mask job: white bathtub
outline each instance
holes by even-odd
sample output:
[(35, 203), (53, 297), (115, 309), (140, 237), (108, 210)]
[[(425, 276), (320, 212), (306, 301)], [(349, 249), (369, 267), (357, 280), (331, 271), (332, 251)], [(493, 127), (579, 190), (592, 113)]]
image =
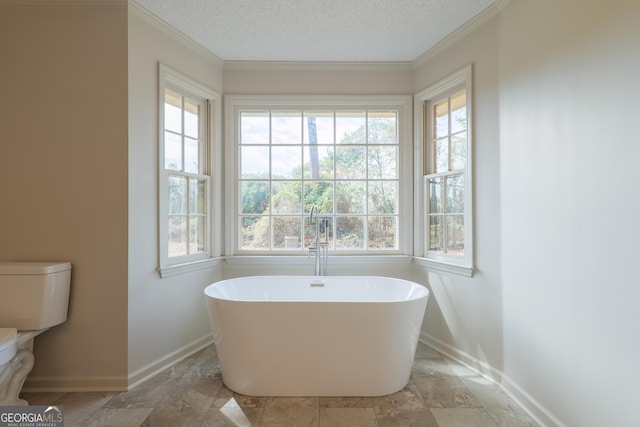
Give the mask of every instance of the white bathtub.
[(423, 286), (402, 279), (362, 276), (261, 276), (239, 278), (221, 281), (206, 287), (205, 293), (214, 340), (225, 385), (234, 392), (254, 396), (379, 396), (393, 393), (405, 387), (409, 379), (429, 291)]

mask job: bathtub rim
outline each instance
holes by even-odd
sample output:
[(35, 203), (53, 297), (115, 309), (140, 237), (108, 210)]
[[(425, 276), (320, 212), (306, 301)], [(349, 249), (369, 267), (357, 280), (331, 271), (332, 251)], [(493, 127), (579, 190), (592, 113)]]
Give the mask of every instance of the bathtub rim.
[[(374, 275), (336, 275), (324, 276), (302, 275), (253, 275), (224, 279), (208, 284), (203, 291), (206, 298), (210, 298), (225, 301), (248, 303), (257, 302), (299, 303), (303, 302), (308, 303), (365, 303), (372, 304), (399, 303), (413, 301), (424, 298), (428, 298), (431, 292), (425, 285), (406, 279), (393, 277)], [(222, 295), (214, 295), (213, 292), (217, 287), (229, 285), (234, 281), (249, 281), (263, 278), (275, 279), (282, 278), (289, 280), (298, 279), (303, 279), (309, 283), (310, 287), (315, 287), (311, 283), (323, 282), (327, 283), (337, 280), (360, 278), (364, 278), (378, 280), (386, 280), (399, 283), (416, 291), (411, 293), (409, 298), (367, 300), (349, 299), (342, 300), (328, 299), (263, 299), (233, 298)], [(325, 286), (319, 286), (320, 290)]]

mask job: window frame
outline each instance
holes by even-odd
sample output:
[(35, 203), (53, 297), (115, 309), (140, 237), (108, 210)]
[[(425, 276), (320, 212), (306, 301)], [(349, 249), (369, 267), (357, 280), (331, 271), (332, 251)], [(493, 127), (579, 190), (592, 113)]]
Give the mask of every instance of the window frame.
[[(158, 100), (158, 205), (158, 271), (163, 278), (215, 265), (221, 252), (221, 244), (214, 239), (215, 231), (220, 229), (220, 209), (215, 201), (221, 193), (219, 175), (221, 154), (219, 140), (220, 121), (218, 117), (220, 95), (216, 92), (174, 69), (159, 62)], [(182, 96), (190, 97), (201, 101), (206, 107), (200, 118), (205, 145), (202, 149), (201, 159), (204, 163), (202, 173), (194, 174), (179, 172), (177, 174), (204, 178), (206, 183), (205, 196), (205, 250), (197, 253), (170, 257), (168, 253), (168, 222), (169, 212), (168, 189), (168, 176), (177, 172), (165, 169), (165, 94), (167, 89), (177, 92)]]
[[(417, 233), (421, 238), (415, 240), (414, 250), (416, 254), (415, 261), (433, 271), (449, 273), (471, 277), (474, 271), (473, 212), (473, 173), (472, 169), (473, 161), (473, 118), (472, 65), (470, 64), (421, 91), (414, 96), (414, 115), (416, 142), (416, 152), (414, 184), (416, 189), (415, 198), (415, 226)], [(462, 174), (464, 178), (464, 256), (451, 255), (429, 250), (427, 223), (426, 217), (428, 211), (429, 189), (426, 184), (428, 178), (447, 174), (428, 172), (428, 165), (432, 163), (433, 143), (433, 138), (431, 130), (433, 126), (432, 105), (464, 89), (465, 89), (467, 118), (467, 155)]]
[[(403, 95), (370, 96), (366, 95), (357, 96), (291, 95), (230, 95), (225, 97), (225, 206), (226, 227), (225, 232), (225, 252), (228, 258), (234, 256), (243, 257), (277, 257), (306, 255), (304, 244), (294, 250), (279, 249), (247, 250), (239, 247), (239, 179), (239, 133), (240, 129), (239, 114), (243, 111), (270, 110), (289, 110), (366, 109), (370, 110), (393, 109), (398, 111), (398, 179), (399, 185), (398, 244), (397, 249), (378, 249), (342, 250), (331, 252), (332, 256), (368, 256), (411, 255), (413, 246), (412, 219), (413, 212), (412, 147), (412, 97)], [(309, 213), (305, 211), (303, 218)]]

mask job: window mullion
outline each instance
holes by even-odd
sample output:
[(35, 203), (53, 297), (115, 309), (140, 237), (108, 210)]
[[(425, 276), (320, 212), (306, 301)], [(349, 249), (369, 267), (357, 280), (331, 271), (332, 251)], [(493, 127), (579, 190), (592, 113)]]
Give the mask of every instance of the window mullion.
[(211, 174), (213, 168), (211, 164), (210, 157), (209, 147), (207, 147), (206, 141), (210, 138), (208, 129), (211, 127), (209, 123), (212, 109), (211, 103), (208, 100), (200, 105), (199, 109), (202, 108), (203, 112), (199, 114), (198, 139), (200, 158), (204, 160), (204, 163), (199, 164), (199, 170), (201, 174), (207, 175)]
[(448, 207), (448, 196), (447, 198), (448, 190), (448, 179), (450, 175), (446, 175), (448, 176), (443, 177), (443, 183), (442, 206), (442, 210), (443, 214), (442, 217), (443, 243), (443, 247), (444, 253), (448, 253)]
[(181, 104), (180, 109), (181, 107), (181, 135), (180, 133), (181, 139), (181, 160), (180, 171), (186, 171), (185, 164), (185, 115), (184, 100), (184, 96), (181, 96), (180, 100)]
[(187, 175), (186, 180), (186, 228), (187, 226), (186, 235), (186, 251), (188, 255), (191, 254), (191, 244), (190, 237), (191, 223), (190, 225), (191, 219), (191, 211), (190, 213), (191, 205), (191, 180)]
[[(443, 190), (442, 201), (443, 215), (442, 219), (443, 223), (442, 225), (443, 235), (443, 249), (445, 254), (449, 253), (448, 235), (449, 231), (449, 219), (448, 212), (449, 214), (448, 199), (448, 188), (450, 175), (443, 177)], [(447, 96), (447, 123), (448, 127), (447, 132), (447, 171), (451, 172), (452, 158), (452, 113), (451, 96)]]
[(452, 162), (452, 147), (451, 143), (452, 139), (452, 116), (451, 99), (450, 95), (447, 99), (447, 122), (448, 126), (447, 135), (447, 170), (450, 171)]
[(268, 181), (269, 209), (267, 214), (267, 218), (269, 234), (269, 238), (268, 247), (269, 251), (273, 250), (273, 199), (273, 149), (273, 112), (270, 108), (269, 113), (269, 152), (268, 175), (267, 177)]

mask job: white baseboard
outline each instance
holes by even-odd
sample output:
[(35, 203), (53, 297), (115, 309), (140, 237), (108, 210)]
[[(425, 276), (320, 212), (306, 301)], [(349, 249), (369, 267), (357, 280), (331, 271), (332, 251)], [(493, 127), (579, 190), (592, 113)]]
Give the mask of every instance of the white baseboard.
[(212, 334), (208, 334), (160, 358), (125, 376), (62, 376), (50, 377), (44, 376), (28, 377), (22, 389), (23, 392), (101, 392), (128, 391), (161, 371), (168, 368), (213, 343)]
[(150, 363), (129, 374), (128, 379), (128, 390), (130, 390), (156, 374), (172, 366), (199, 351), (212, 344), (213, 340), (212, 334), (210, 333), (202, 337), (165, 356)]
[(566, 425), (559, 420), (516, 383), (500, 370), (493, 367), (487, 363), (480, 360), (422, 331), (420, 335), (420, 341), (448, 357), (465, 366), (497, 385), (532, 418), (539, 424), (544, 427), (566, 427)]
[(502, 380), (503, 375), (502, 371), (498, 370), (487, 363), (479, 360), (465, 352), (461, 351), (438, 339), (422, 331), (420, 337), (420, 341), (429, 346), (435, 349), (439, 352), (473, 370), (492, 382), (500, 385)]
[(540, 421), (542, 425), (558, 427), (566, 427), (566, 425), (556, 417), (512, 380), (507, 375), (503, 375), (503, 381), (501, 385), (502, 389), (535, 419)]

